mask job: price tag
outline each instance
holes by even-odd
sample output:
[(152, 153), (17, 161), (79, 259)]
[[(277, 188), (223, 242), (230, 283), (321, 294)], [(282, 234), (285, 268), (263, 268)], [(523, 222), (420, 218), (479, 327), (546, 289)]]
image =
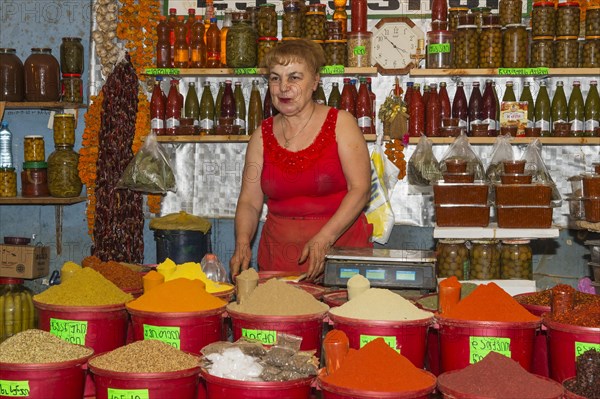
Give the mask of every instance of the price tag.
[(430, 44), (427, 46), (427, 50), (428, 54), (447, 53), (451, 51), (450, 43), (441, 43), (437, 44)]
[(358, 45), (360, 46), (355, 46), (353, 49), (353, 54), (356, 55), (365, 55), (366, 53), (366, 47), (364, 46)]
[(256, 75), (257, 73), (257, 68), (234, 68), (234, 74), (237, 75)]
[(108, 399), (149, 399), (149, 393), (148, 389), (138, 389), (130, 390), (122, 389), (108, 388)]
[(260, 330), (248, 329), (242, 328), (242, 336), (251, 339), (256, 340), (266, 345), (274, 345), (277, 340), (277, 331), (271, 330)]
[(18, 381), (0, 380), (0, 396), (11, 397), (28, 397), (30, 393), (29, 381)]
[(600, 352), (600, 344), (589, 343), (585, 342), (577, 342), (576, 340), (575, 345), (575, 357), (576, 359), (586, 351), (592, 349), (597, 350), (595, 351)]
[(180, 73), (180, 69), (176, 68), (147, 68), (145, 71), (146, 74), (151, 75), (179, 75)]
[(498, 75), (502, 76), (503, 75), (549, 75), (549, 68), (545, 67), (540, 67), (536, 68), (498, 68)]
[(144, 324), (144, 340), (158, 340), (168, 344), (180, 350), (180, 327), (172, 327), (156, 326)]
[(346, 68), (342, 65), (328, 65), (323, 67), (322, 67), (320, 71), (321, 74), (344, 74)]
[(510, 358), (511, 357), (510, 344), (511, 340), (510, 338), (492, 337), (486, 337), (470, 336), (470, 364), (476, 363), (484, 358), (489, 352), (493, 351)]
[(73, 344), (85, 345), (88, 323), (87, 321), (67, 320), (52, 318), (50, 320), (50, 333), (64, 340)]
[(396, 336), (384, 336), (362, 335), (361, 333), (360, 337), (359, 345), (360, 349), (368, 343), (378, 338), (383, 338), (387, 345), (391, 347), (393, 349), (400, 353), (400, 348), (397, 348), (397, 340)]

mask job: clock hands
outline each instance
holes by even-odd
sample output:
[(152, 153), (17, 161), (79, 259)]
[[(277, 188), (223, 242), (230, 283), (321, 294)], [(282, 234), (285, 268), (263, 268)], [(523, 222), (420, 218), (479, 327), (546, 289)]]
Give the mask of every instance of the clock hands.
[(386, 36), (383, 37), (397, 50), (397, 51), (406, 55), (408, 55), (408, 52), (407, 54), (406, 50), (400, 48), (394, 43)]

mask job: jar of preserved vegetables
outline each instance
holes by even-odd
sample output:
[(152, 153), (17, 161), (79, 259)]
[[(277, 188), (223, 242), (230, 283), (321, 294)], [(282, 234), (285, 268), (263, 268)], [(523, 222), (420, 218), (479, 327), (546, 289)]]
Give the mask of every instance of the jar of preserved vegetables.
[(452, 42), (453, 40), (453, 32), (447, 31), (429, 31), (427, 34), (427, 46), (426, 67), (432, 69), (437, 69), (452, 68), (453, 56), (454, 47)]
[(500, 23), (502, 26), (506, 26), (510, 24), (521, 24), (522, 0), (500, 0), (499, 5), (499, 9)]
[(586, 11), (585, 34), (587, 36), (600, 36), (600, 5), (588, 5)]
[(0, 167), (0, 197), (16, 197), (17, 193), (17, 182), (16, 173), (14, 167)]
[(551, 68), (554, 67), (554, 38), (551, 36), (540, 36), (538, 37), (534, 37), (531, 44), (531, 57), (529, 65), (532, 67), (547, 67)]
[(491, 14), (491, 8), (489, 7), (473, 7), (475, 8), (471, 8), (471, 12), (474, 16), (474, 21), (477, 26), (478, 30), (479, 28), (480, 30), (483, 25), (483, 17)]
[(327, 31), (327, 40), (346, 40), (346, 33), (343, 29), (342, 24), (342, 20), (334, 20), (332, 21), (328, 21), (326, 25)]
[(263, 68), (263, 61), (266, 54), (277, 45), (278, 41), (277, 37), (258, 37), (258, 66)]
[(450, 7), (448, 10), (449, 15), (448, 17), (449, 23), (448, 30), (453, 31), (457, 29), (459, 22), (459, 15), (467, 15), (469, 10), (468, 7)]
[(500, 272), (499, 268), (500, 260), (500, 252), (498, 246), (498, 242), (494, 240), (477, 240), (472, 242), (472, 246), (470, 252), (470, 279), (496, 279), (500, 277)]
[(25, 97), (26, 101), (32, 101), (47, 102), (58, 101), (60, 97), (60, 69), (59, 64), (49, 48), (32, 48), (32, 54), (25, 60), (24, 67)]
[(0, 320), (4, 322), (4, 328), (0, 330), (0, 342), (22, 331), (36, 327), (35, 309), (32, 300), (32, 292), (23, 285), (23, 280), (15, 278), (6, 278), (2, 277), (0, 280), (0, 301), (3, 305), (0, 309), (1, 316)]
[(555, 52), (554, 50), (555, 59), (554, 68), (578, 68), (579, 45), (577, 36), (558, 36), (555, 41)]
[(73, 145), (56, 145), (55, 150), (48, 158), (48, 186), (51, 197), (70, 198), (79, 196), (82, 189), (82, 183), (79, 177), (78, 170), (78, 165), (79, 155), (73, 149)]
[(232, 15), (233, 24), (228, 31), (226, 38), (226, 43), (227, 65), (232, 68), (242, 68), (255, 67), (257, 64), (257, 39), (256, 32), (249, 23), (247, 12), (234, 12)]
[(83, 103), (83, 83), (80, 74), (63, 74), (63, 78), (61, 82), (61, 102), (78, 103)]
[(24, 137), (24, 158), (25, 162), (45, 162), (45, 145), (43, 136), (39, 135), (29, 135)]
[(436, 260), (438, 271), (438, 277), (448, 277), (455, 276), (460, 280), (469, 279), (469, 252), (465, 240), (443, 239), (438, 241), (436, 248)]
[(245, 10), (248, 16), (248, 20), (251, 27), (256, 31), (258, 26), (258, 17), (259, 11), (260, 11), (258, 6), (248, 6)]
[(352, 67), (371, 67), (371, 50), (372, 32), (348, 32), (347, 35), (348, 39), (347, 46), (347, 66)]
[(533, 270), (532, 269), (533, 264), (532, 259), (532, 252), (529, 240), (503, 240), (500, 251), (501, 255), (500, 260), (500, 274), (502, 279), (524, 279), (528, 280), (532, 279)]
[(463, 14), (465, 13), (458, 15), (458, 26), (471, 25), (475, 25), (475, 15), (473, 14)]
[(479, 56), (479, 36), (476, 25), (459, 25), (458, 29), (454, 37), (454, 48), (453, 57), (454, 61), (453, 66), (455, 68), (478, 68)]
[(73, 114), (54, 114), (53, 129), (54, 145), (61, 145), (65, 144), (74, 146), (75, 142), (75, 120)]
[(580, 7), (578, 2), (565, 2), (563, 3), (558, 3), (556, 22), (556, 36), (579, 36), (580, 26)]
[(23, 197), (44, 197), (49, 196), (47, 169), (47, 162), (24, 162), (22, 171), (21, 172), (21, 193)]
[(534, 37), (539, 36), (555, 36), (556, 10), (553, 2), (549, 1), (540, 1), (534, 3), (532, 9), (532, 34)]
[(582, 58), (582, 68), (596, 68), (600, 67), (600, 36), (587, 36), (583, 47)]
[(259, 37), (277, 37), (277, 15), (275, 9), (275, 4), (266, 3), (261, 5), (259, 9), (257, 25), (257, 32)]
[(503, 35), (503, 61), (502, 66), (506, 68), (524, 68), (528, 66), (528, 61), (527, 57), (528, 49), (528, 35), (524, 24), (510, 24), (505, 28)]
[(282, 18), (282, 37), (302, 37), (302, 25), (303, 15), (301, 11), (300, 2), (299, 0), (287, 0), (283, 2), (283, 8), (284, 12)]
[(326, 40), (326, 26), (325, 4), (310, 4), (303, 21), (303, 37), (312, 40)]
[(479, 38), (479, 68), (498, 68), (502, 66), (502, 33), (500, 25), (483, 25)]
[(12, 48), (0, 48), (0, 101), (4, 101), (19, 102), (24, 100), (24, 89), (23, 85), (24, 79), (24, 71), (23, 64), (16, 54), (16, 50)]
[(325, 53), (326, 65), (346, 65), (347, 49), (347, 40), (328, 40), (324, 42), (324, 49)]
[(60, 56), (61, 72), (64, 74), (82, 74), (84, 70), (84, 51), (83, 46), (79, 37), (64, 37), (60, 46)]

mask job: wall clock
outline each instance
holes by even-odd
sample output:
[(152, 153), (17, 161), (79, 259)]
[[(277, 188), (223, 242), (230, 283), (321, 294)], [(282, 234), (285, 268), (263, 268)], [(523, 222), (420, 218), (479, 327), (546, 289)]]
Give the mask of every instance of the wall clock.
[(372, 62), (377, 68), (379, 73), (385, 75), (391, 75), (406, 74), (412, 68), (416, 66), (415, 60), (410, 57), (417, 52), (418, 43), (419, 39), (424, 39), (423, 31), (416, 26), (413, 21), (405, 17), (393, 17), (389, 18), (382, 18), (375, 26), (372, 41)]

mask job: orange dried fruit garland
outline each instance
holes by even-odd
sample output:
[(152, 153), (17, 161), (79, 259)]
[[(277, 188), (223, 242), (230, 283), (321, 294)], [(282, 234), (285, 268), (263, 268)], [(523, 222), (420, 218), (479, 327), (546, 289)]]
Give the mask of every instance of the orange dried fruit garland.
[(405, 157), (403, 152), (404, 146), (402, 140), (396, 139), (392, 139), (385, 143), (386, 150), (384, 152), (388, 158), (399, 170), (398, 179), (401, 180), (406, 176), (406, 162)]

